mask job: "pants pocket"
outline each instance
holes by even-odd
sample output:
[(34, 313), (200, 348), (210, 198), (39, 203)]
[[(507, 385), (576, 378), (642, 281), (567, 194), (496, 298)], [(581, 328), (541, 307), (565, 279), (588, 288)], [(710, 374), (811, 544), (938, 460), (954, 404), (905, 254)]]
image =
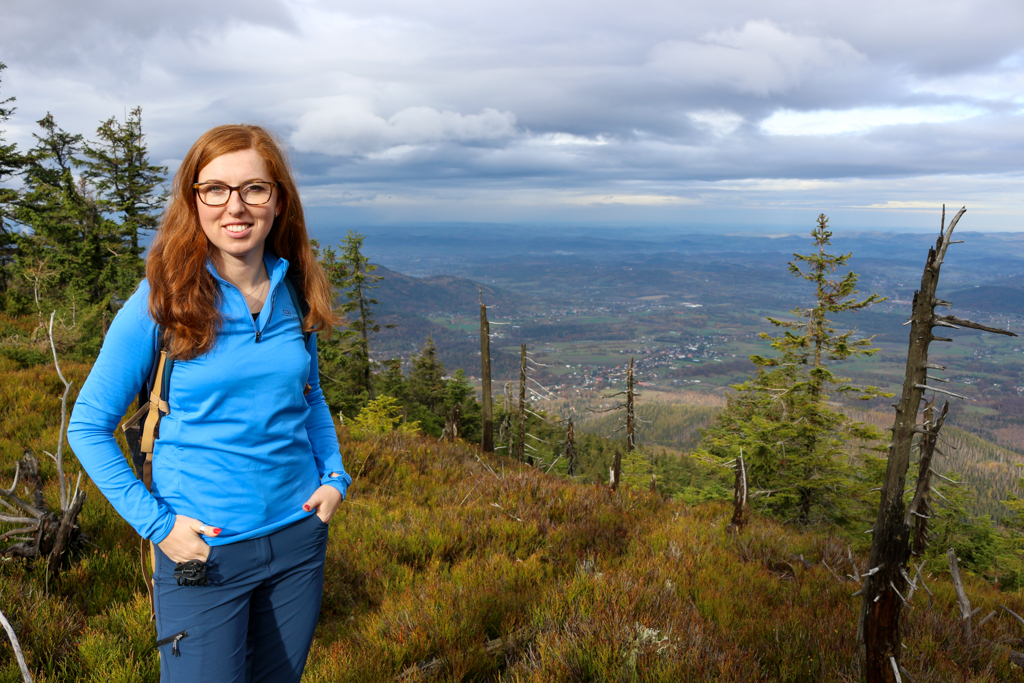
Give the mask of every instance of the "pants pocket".
[(186, 639), (199, 637), (198, 629), (196, 626), (192, 626), (161, 638), (156, 641), (156, 648), (160, 651), (162, 656), (169, 656), (180, 657), (182, 649), (189, 647)]

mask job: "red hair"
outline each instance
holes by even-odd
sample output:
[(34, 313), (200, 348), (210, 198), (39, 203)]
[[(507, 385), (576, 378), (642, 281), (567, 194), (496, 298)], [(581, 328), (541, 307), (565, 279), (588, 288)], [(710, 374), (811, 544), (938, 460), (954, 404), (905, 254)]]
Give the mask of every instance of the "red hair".
[(265, 247), (279, 257), (289, 261), (289, 273), (300, 288), (310, 308), (302, 323), (303, 330), (330, 333), (337, 320), (332, 307), (332, 288), (310, 245), (298, 192), (281, 145), (269, 131), (254, 125), (222, 125), (207, 131), (192, 146), (175, 175), (170, 200), (148, 255), (146, 273), (150, 287), (149, 310), (155, 321), (164, 328), (168, 352), (174, 359), (189, 360), (207, 352), (213, 347), (221, 322), (217, 306), (219, 290), (215, 279), (205, 266), (213, 248), (201, 227), (193, 188), (200, 170), (216, 158), (228, 153), (253, 149), (261, 156), (276, 183), (282, 208), (267, 237)]

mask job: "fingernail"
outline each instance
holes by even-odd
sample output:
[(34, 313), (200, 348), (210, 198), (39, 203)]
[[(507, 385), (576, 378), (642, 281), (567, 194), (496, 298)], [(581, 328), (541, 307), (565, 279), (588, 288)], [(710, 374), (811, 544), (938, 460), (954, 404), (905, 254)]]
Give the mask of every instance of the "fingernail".
[(310, 507), (304, 503), (303, 508), (305, 511), (309, 511), (310, 509)]
[(212, 530), (212, 534), (216, 535), (220, 533), (221, 533), (221, 528), (213, 528)]

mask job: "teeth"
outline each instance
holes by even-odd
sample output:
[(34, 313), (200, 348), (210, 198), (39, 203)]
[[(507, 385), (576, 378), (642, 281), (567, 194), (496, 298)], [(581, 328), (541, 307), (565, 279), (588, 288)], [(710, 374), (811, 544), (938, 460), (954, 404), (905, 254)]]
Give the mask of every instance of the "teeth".
[(234, 225), (227, 225), (223, 227), (230, 232), (237, 233), (241, 232), (245, 230), (250, 226), (244, 225), (232, 224)]

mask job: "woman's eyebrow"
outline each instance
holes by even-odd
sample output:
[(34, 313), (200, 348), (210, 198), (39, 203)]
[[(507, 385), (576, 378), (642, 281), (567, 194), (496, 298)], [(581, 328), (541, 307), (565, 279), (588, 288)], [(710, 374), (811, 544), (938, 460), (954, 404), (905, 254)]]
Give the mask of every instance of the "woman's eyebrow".
[[(214, 178), (210, 178), (212, 179), (200, 180), (195, 181), (198, 183), (217, 183), (226, 185), (230, 185), (225, 181)], [(254, 182), (273, 182), (257, 177), (242, 181), (239, 185), (243, 185)]]

